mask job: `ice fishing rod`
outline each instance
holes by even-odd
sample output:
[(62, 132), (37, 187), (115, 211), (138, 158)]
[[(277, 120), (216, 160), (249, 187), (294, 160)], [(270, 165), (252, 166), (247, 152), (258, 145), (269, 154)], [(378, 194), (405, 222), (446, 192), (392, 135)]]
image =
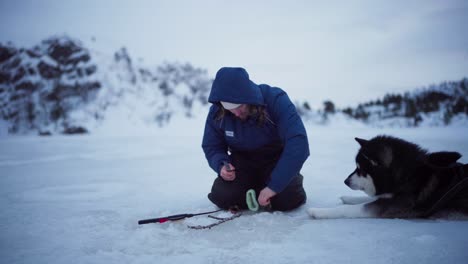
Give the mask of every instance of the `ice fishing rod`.
[(181, 220), (187, 218), (189, 218), (194, 216), (203, 215), (222, 211), (225, 209), (220, 209), (213, 211), (200, 213), (192, 214), (180, 214), (162, 217), (149, 219), (142, 220), (138, 221), (139, 226), (140, 225), (152, 223), (163, 223), (169, 221), (174, 221)]

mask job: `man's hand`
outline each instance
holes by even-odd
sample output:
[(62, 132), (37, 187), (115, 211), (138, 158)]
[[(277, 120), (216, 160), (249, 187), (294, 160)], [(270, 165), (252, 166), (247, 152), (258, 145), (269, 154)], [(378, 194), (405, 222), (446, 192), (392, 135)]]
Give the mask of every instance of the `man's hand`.
[[(235, 171), (235, 167), (231, 164), (229, 162), (228, 166), (224, 165), (221, 169), (220, 175), (224, 180), (228, 181), (232, 181), (234, 180), (236, 176)], [(229, 170), (228, 168), (229, 166)]]
[(267, 187), (265, 187), (260, 193), (258, 199), (258, 203), (262, 206), (267, 206), (269, 203), (270, 205), (270, 200), (275, 194), (276, 196), (276, 192)]

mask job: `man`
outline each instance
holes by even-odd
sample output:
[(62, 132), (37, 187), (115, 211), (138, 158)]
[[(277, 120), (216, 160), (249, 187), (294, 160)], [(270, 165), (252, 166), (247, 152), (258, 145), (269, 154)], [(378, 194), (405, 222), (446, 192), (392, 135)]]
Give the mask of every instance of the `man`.
[(245, 69), (224, 67), (217, 72), (208, 100), (212, 105), (207, 117), (202, 145), (206, 157), (210, 166), (218, 175), (214, 182), (208, 198), (219, 207), (227, 209), (233, 206), (241, 208), (247, 208), (245, 195), (247, 190), (254, 189), (258, 195), (258, 202), (260, 206), (270, 206), (274, 210), (284, 211), (294, 209), (306, 202), (306, 194), (303, 187), (303, 176), (299, 173), (302, 166), (309, 155), (308, 141), (306, 131), (295, 107), (282, 89), (263, 84), (258, 85), (251, 81)]

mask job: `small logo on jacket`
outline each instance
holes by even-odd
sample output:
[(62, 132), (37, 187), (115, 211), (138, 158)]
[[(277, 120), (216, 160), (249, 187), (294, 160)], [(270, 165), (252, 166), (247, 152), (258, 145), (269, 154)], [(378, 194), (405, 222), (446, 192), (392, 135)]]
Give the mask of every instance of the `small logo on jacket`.
[(234, 132), (232, 131), (225, 131), (225, 135), (229, 137), (234, 137)]

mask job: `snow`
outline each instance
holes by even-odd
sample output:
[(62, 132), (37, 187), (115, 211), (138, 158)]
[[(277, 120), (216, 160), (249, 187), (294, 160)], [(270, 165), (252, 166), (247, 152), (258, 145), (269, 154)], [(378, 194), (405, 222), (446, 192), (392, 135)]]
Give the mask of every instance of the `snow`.
[(207, 224), (213, 221), (205, 216), (192, 217), (182, 221), (159, 224), (137, 225), (138, 220), (173, 214), (203, 212), (217, 209), (206, 197), (215, 176), (205, 161), (201, 146), (204, 122), (204, 117), (187, 121), (173, 120), (167, 127), (139, 133), (120, 124), (125, 133), (117, 127), (91, 135), (42, 137), (28, 136), (0, 136), (0, 255), (4, 263), (261, 263), (467, 263), (468, 222), (451, 219), (424, 220), (380, 219), (358, 219), (312, 220), (306, 214), (307, 207), (328, 207), (340, 204), (340, 195), (364, 195), (346, 187), (342, 182), (355, 166), (354, 159), (358, 146), (353, 137), (369, 138), (379, 134), (389, 134), (410, 140), (432, 151), (453, 150), (463, 153), (462, 162), (467, 163), (468, 143), (466, 136), (467, 127), (401, 128), (374, 128), (347, 122), (332, 122), (325, 126), (307, 125), (311, 154), (302, 171), (305, 177), (304, 185), (308, 196), (307, 204), (292, 212), (246, 212), (240, 217), (208, 230), (190, 230), (187, 225)]

